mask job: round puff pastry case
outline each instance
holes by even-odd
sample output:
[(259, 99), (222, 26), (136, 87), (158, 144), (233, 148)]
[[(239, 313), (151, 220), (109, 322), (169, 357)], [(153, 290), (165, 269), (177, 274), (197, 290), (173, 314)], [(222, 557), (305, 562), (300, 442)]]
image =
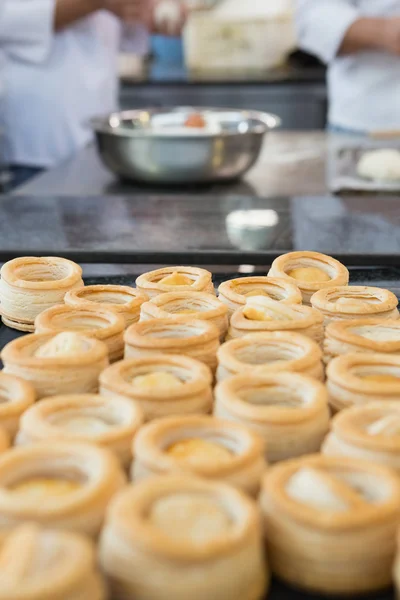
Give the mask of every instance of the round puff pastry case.
[(221, 381), (233, 375), (240, 374), (250, 376), (272, 374), (281, 371), (291, 371), (309, 375), (323, 381), (324, 371), (322, 363), (322, 353), (318, 344), (309, 338), (298, 333), (286, 332), (261, 332), (247, 335), (227, 342), (221, 346), (218, 352), (218, 359), (217, 380)]
[(28, 408), (32, 406), (35, 401), (36, 397), (35, 389), (30, 383), (12, 375), (7, 375), (4, 371), (0, 371), (0, 425), (7, 433), (12, 441), (18, 429), (20, 417)]
[(125, 360), (115, 364), (104, 370), (100, 376), (100, 392), (102, 396), (124, 398), (137, 403), (141, 408), (147, 421), (166, 416), (207, 413), (211, 412), (213, 400), (211, 371), (205, 364), (185, 356), (161, 354), (150, 357)]
[(363, 353), (384, 353), (400, 355), (400, 319), (393, 320), (389, 319), (385, 320), (379, 319), (368, 318), (345, 321), (333, 321), (326, 328), (323, 348), (324, 352), (324, 360), (328, 363), (331, 359), (341, 355), (358, 352)]
[(123, 316), (115, 312), (109, 308), (87, 306), (76, 308), (65, 305), (60, 305), (51, 308), (45, 311), (38, 316), (35, 321), (35, 333), (41, 333), (54, 334), (69, 331), (74, 331), (86, 336), (95, 338), (105, 343), (108, 347), (110, 363), (122, 359), (124, 354), (124, 341), (123, 337), (125, 328), (125, 320)]
[(80, 266), (71, 261), (56, 257), (24, 257), (12, 260), (4, 264), (0, 272), (0, 300), (2, 320), (5, 325), (21, 331), (33, 332), (35, 318), (43, 311), (55, 305), (62, 304), (66, 293), (70, 290), (83, 287), (82, 270)]
[(102, 342), (96, 339), (83, 336), (74, 332), (65, 332), (58, 334), (33, 334), (22, 337), (11, 342), (5, 346), (1, 354), (4, 365), (4, 372), (21, 378), (29, 382), (34, 387), (38, 399), (49, 396), (78, 393), (95, 393), (98, 389), (98, 379), (100, 374), (108, 365), (108, 347)]
[(0, 532), (8, 531), (14, 527), (27, 521), (32, 521), (47, 527), (60, 528), (95, 536), (100, 532), (106, 509), (113, 495), (125, 485), (126, 480), (119, 462), (111, 452), (87, 443), (54, 442), (50, 444), (45, 442), (26, 447), (13, 448), (0, 456)]
[(180, 416), (157, 420), (143, 427), (134, 441), (134, 458), (131, 474), (134, 481), (154, 475), (187, 473), (211, 479), (224, 481), (254, 496), (258, 493), (262, 475), (267, 467), (264, 455), (264, 443), (257, 435), (241, 425), (207, 416)]
[(359, 286), (349, 286), (345, 287), (334, 287), (322, 290), (313, 295), (311, 299), (312, 306), (323, 314), (326, 325), (337, 320), (350, 320), (374, 317), (382, 320), (399, 318), (399, 313), (397, 307), (398, 303), (398, 299), (391, 291), (380, 288)]
[(329, 256), (316, 252), (300, 251), (282, 255), (273, 262), (270, 269), (269, 276), (286, 279), (293, 284), (298, 286), (302, 294), (304, 304), (309, 305), (312, 295), (319, 290), (339, 286), (346, 286), (349, 281), (349, 273), (346, 267), (338, 261)]
[(218, 418), (228, 419), (241, 424), (261, 436), (266, 442), (266, 456), (269, 462), (275, 462), (301, 455), (319, 451), (323, 440), (329, 429), (329, 420), (328, 397), (324, 386), (315, 379), (295, 373), (283, 372), (269, 375), (237, 375), (220, 382), (215, 389), (215, 400), (214, 413)]
[(284, 462), (271, 468), (264, 477), (260, 500), (264, 521), (269, 559), (274, 573), (289, 584), (314, 593), (347, 595), (351, 597), (357, 594), (374, 592), (390, 586), (400, 512), (400, 480), (393, 470), (361, 460), (344, 457), (329, 457), (318, 455), (311, 455)]
[(102, 534), (100, 546), (100, 563), (110, 582), (113, 599), (120, 600), (131, 598), (138, 600), (201, 600), (261, 600), (266, 592), (268, 573), (264, 560), (261, 529), (257, 507), (252, 500), (230, 486), (185, 475), (150, 478), (127, 488), (112, 502)]
[(268, 277), (258, 276), (256, 277), (247, 277), (235, 279), (223, 282), (218, 289), (218, 296), (219, 300), (228, 306), (229, 316), (236, 310), (244, 307), (248, 298), (255, 296), (261, 296), (290, 305), (302, 303), (302, 296), (300, 291), (297, 286), (284, 279)]
[(223, 341), (226, 335), (228, 328), (228, 310), (227, 306), (218, 300), (214, 295), (200, 292), (175, 292), (171, 293), (160, 294), (142, 305), (140, 321), (145, 321), (151, 319), (164, 319), (169, 318), (187, 321), (194, 320), (204, 320), (212, 323), (217, 326), (220, 332), (220, 340)]
[(179, 266), (177, 267), (167, 267), (143, 274), (138, 277), (136, 281), (137, 288), (151, 298), (163, 293), (179, 291), (215, 293), (214, 287), (212, 281), (212, 274), (208, 271), (200, 268)]
[(400, 407), (396, 401), (371, 402), (364, 406), (358, 406), (344, 410), (334, 417), (331, 424), (331, 430), (323, 445), (322, 452), (327, 455), (339, 455), (365, 459), (371, 462), (376, 462), (395, 469), (400, 473)]
[(148, 300), (147, 295), (132, 287), (120, 285), (90, 285), (67, 293), (64, 300), (66, 304), (78, 309), (88, 307), (110, 309), (122, 315), (125, 320), (126, 327), (139, 321), (141, 305)]
[(334, 411), (338, 411), (348, 407), (364, 405), (372, 401), (379, 401), (390, 400), (398, 403), (400, 395), (400, 356), (385, 354), (367, 354), (357, 353), (337, 357), (330, 362), (327, 369), (327, 388), (329, 396), (329, 402)]
[(129, 468), (132, 458), (131, 448), (133, 439), (143, 422), (143, 414), (139, 405), (131, 400), (115, 397), (106, 398), (102, 396), (93, 394), (77, 394), (73, 395), (51, 397), (37, 403), (24, 413), (21, 419), (19, 432), (16, 440), (18, 445), (26, 445), (42, 441), (44, 442), (65, 441), (73, 444), (80, 441), (93, 443), (114, 452), (125, 468)]
[(0, 540), (0, 600), (70, 600), (75, 599), (106, 600), (108, 596), (105, 583), (97, 568), (94, 545), (85, 537), (65, 531), (46, 529), (31, 523), (27, 523), (16, 528)]
[(130, 326), (125, 333), (125, 359), (153, 356), (157, 354), (180, 354), (191, 357), (204, 363), (214, 371), (217, 365), (217, 351), (219, 347), (219, 340), (220, 332), (216, 325), (207, 321), (195, 320), (184, 322), (167, 319), (153, 319)]

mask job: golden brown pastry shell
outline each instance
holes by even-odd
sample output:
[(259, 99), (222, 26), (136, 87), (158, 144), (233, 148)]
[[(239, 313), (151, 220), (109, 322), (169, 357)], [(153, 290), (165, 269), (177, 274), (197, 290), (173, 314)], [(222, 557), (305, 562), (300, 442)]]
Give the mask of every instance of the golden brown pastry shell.
[(1, 269), (0, 294), (2, 321), (8, 326), (23, 331), (30, 332), (34, 331), (34, 319), (41, 312), (54, 305), (62, 303), (66, 292), (72, 289), (83, 287), (82, 270), (80, 266), (69, 260), (57, 257), (20, 257), (7, 262)]
[[(275, 462), (318, 451), (329, 428), (328, 396), (324, 386), (315, 379), (295, 373), (284, 372), (274, 374), (253, 376), (239, 375), (228, 378), (217, 385), (215, 389), (215, 397), (214, 414), (220, 418), (234, 420), (263, 437), (266, 444), (266, 455), (269, 462)], [(285, 405), (285, 401), (292, 403), (294, 398), (298, 401), (298, 405)], [(260, 401), (263, 393), (265, 397), (265, 402)], [(268, 403), (268, 395), (272, 401)]]
[(296, 305), (291, 307), (296, 314), (297, 312), (297, 317), (290, 321), (275, 319), (268, 321), (262, 321), (247, 319), (244, 313), (244, 308), (237, 309), (231, 317), (228, 335), (228, 339), (233, 339), (257, 332), (266, 332), (281, 331), (297, 333), (304, 335), (311, 338), (319, 344), (322, 343), (324, 335), (324, 326), (323, 328), (324, 318), (320, 312), (308, 306)]
[(64, 299), (66, 304), (78, 309), (87, 307), (108, 309), (120, 314), (124, 317), (126, 327), (139, 321), (141, 305), (148, 300), (147, 295), (132, 287), (120, 285), (90, 285), (77, 290), (68, 291)]
[[(161, 293), (176, 292), (178, 286), (180, 291), (202, 292), (215, 294), (214, 287), (212, 281), (212, 275), (209, 271), (200, 268), (183, 266), (167, 267), (155, 270), (141, 275), (137, 278), (136, 283), (137, 288), (146, 294), (151, 298)], [(175, 273), (183, 275), (193, 280), (193, 284), (180, 286), (167, 285), (160, 283), (162, 279)]]
[[(25, 412), (20, 422), (20, 427), (17, 439), (17, 445), (26, 445), (38, 442), (44, 442), (65, 441), (71, 444), (82, 442), (91, 443), (112, 451), (119, 459), (124, 467), (128, 467), (132, 459), (131, 447), (134, 437), (141, 426), (144, 418), (140, 405), (127, 399), (114, 397), (107, 398), (93, 394), (75, 394), (71, 395), (50, 397), (37, 403)], [(72, 414), (104, 419), (110, 425), (109, 429), (92, 435), (67, 431), (55, 420)]]
[[(399, 319), (399, 313), (397, 308), (398, 300), (396, 296), (387, 289), (363, 286), (347, 286), (345, 287), (333, 287), (316, 292), (311, 299), (312, 306), (321, 312), (324, 316), (326, 325), (335, 320), (345, 320), (375, 317), (381, 319)], [(360, 304), (337, 304), (337, 300), (347, 297), (356, 298), (360, 299)]]
[[(340, 286), (347, 286), (349, 279), (349, 271), (344, 265), (335, 259), (327, 255), (318, 252), (304, 251), (298, 251), (279, 256), (272, 264), (268, 276), (283, 278), (299, 288), (302, 294), (304, 304), (310, 304), (311, 296), (319, 290)], [(299, 281), (286, 274), (294, 269), (302, 267), (314, 267), (319, 269), (326, 273), (331, 279), (325, 282), (313, 282)]]
[[(87, 443), (76, 443), (72, 445), (68, 442), (57, 441), (50, 444), (45, 442), (35, 444), (31, 446), (14, 448), (0, 456), (0, 530), (7, 531), (24, 522), (31, 521), (49, 527), (59, 528), (95, 536), (100, 532), (106, 509), (113, 495), (125, 485), (125, 477), (117, 459), (111, 452)], [(82, 487), (64, 496), (41, 498), (40, 502), (31, 497), (20, 495), (7, 491), (8, 487), (30, 478), (46, 476), (68, 478), (82, 482)]]
[(218, 294), (219, 300), (227, 305), (229, 310), (229, 315), (246, 304), (246, 293), (253, 292), (259, 290), (268, 294), (268, 296), (274, 300), (280, 301), (286, 304), (302, 304), (302, 296), (300, 291), (297, 286), (282, 278), (278, 278), (259, 276), (239, 278), (223, 282), (218, 289)]
[[(170, 474), (181, 475), (185, 473), (213, 480), (219, 480), (232, 485), (251, 495), (255, 496), (259, 490), (261, 478), (267, 466), (264, 456), (264, 444), (261, 438), (242, 425), (208, 416), (179, 416), (175, 417), (160, 419), (144, 426), (135, 438), (133, 451), (134, 459), (131, 471), (132, 481), (138, 481), (151, 476)], [(202, 464), (192, 465), (184, 462), (168, 454), (166, 449), (173, 444), (186, 439), (200, 439), (210, 441), (228, 449), (233, 453), (230, 461), (221, 464), (206, 459)]]
[[(346, 595), (352, 597), (356, 594), (372, 592), (390, 586), (396, 534), (399, 520), (400, 480), (393, 470), (361, 460), (345, 457), (328, 457), (320, 455), (311, 455), (284, 462), (270, 469), (264, 477), (260, 499), (267, 539), (268, 554), (273, 570), (279, 577), (293, 585), (315, 593)], [(286, 486), (293, 475), (301, 468), (311, 468), (324, 475), (336, 472), (349, 475), (356, 474), (356, 481), (360, 478), (373, 485), (373, 478), (380, 489), (386, 490), (387, 495), (378, 502), (363, 500), (358, 501), (345, 483), (332, 482), (333, 490), (343, 496), (349, 489), (351, 503), (349, 510), (338, 511), (320, 510), (315, 507), (291, 498), (286, 492)]]
[(291, 332), (265, 332), (251, 334), (227, 342), (220, 347), (217, 355), (219, 363), (217, 371), (217, 380), (221, 381), (232, 375), (240, 374), (251, 376), (265, 375), (282, 371), (294, 371), (323, 380), (324, 374), (322, 363), (322, 353), (320, 347), (311, 339), (303, 335)]
[[(69, 598), (90, 598), (90, 600), (106, 600), (107, 595), (105, 583), (96, 566), (95, 553), (94, 547), (88, 538), (79, 535), (64, 531), (41, 528), (31, 522), (18, 527), (0, 540), (0, 558), (7, 562), (8, 567), (4, 579), (0, 574), (0, 600), (63, 600)], [(32, 563), (32, 557), (40, 556), (40, 563), (36, 565), (36, 571)]]
[[(127, 487), (112, 503), (100, 543), (100, 562), (111, 583), (111, 588), (117, 600), (127, 597), (133, 597), (137, 600), (165, 600), (172, 598), (183, 600), (190, 594), (193, 600), (209, 600), (217, 591), (219, 600), (262, 600), (269, 576), (264, 561), (261, 539), (259, 514), (253, 501), (229, 485), (188, 476), (161, 476), (143, 481), (134, 486)], [(172, 539), (152, 524), (147, 516), (152, 507), (158, 500), (176, 494), (199, 495), (212, 499), (232, 516), (232, 525), (224, 536), (198, 545), (179, 539)], [(154, 569), (162, 573), (163, 586), (154, 583)], [(195, 581), (201, 581), (202, 585), (196, 585)], [(139, 560), (132, 560), (135, 555)]]
[(214, 371), (218, 363), (216, 356), (219, 345), (219, 330), (213, 323), (199, 320), (183, 321), (177, 321), (170, 319), (150, 319), (152, 320), (137, 323), (128, 328), (125, 333), (125, 359), (144, 357), (162, 353), (169, 354), (181, 354), (202, 361)]
[[(149, 357), (125, 360), (116, 363), (103, 371), (100, 376), (100, 393), (105, 396), (126, 398), (136, 402), (141, 406), (146, 420), (167, 416), (189, 414), (210, 413), (213, 401), (212, 388), (212, 373), (206, 365), (196, 360), (185, 356), (164, 354)], [(158, 372), (166, 372), (174, 375), (185, 383), (172, 392), (168, 389), (164, 390), (149, 390), (145, 392), (136, 389), (131, 382), (135, 377)]]
[[(356, 352), (369, 353), (387, 353), (400, 355), (400, 319), (392, 320), (389, 319), (382, 321), (382, 319), (366, 318), (368, 319), (358, 319), (347, 321), (333, 321), (326, 327), (324, 343), (324, 358), (326, 363), (337, 356)], [(378, 329), (389, 329), (398, 333), (398, 340), (374, 340), (363, 336), (354, 330), (363, 328)]]
[(342, 411), (335, 416), (331, 424), (331, 430), (323, 445), (322, 452), (328, 456), (340, 455), (363, 459), (390, 467), (400, 471), (400, 435), (370, 434), (366, 427), (386, 417), (394, 417), (400, 421), (400, 408), (394, 401), (384, 401), (382, 402), (373, 402), (363, 406), (352, 407)]
[[(176, 292), (161, 294), (155, 297), (149, 302), (144, 303), (141, 308), (140, 320), (144, 321), (152, 319), (177, 319), (186, 322), (193, 320), (204, 320), (212, 323), (219, 328), (221, 342), (225, 338), (228, 328), (229, 323), (228, 318), (228, 310), (227, 306), (218, 300), (215, 295), (199, 292)], [(183, 309), (187, 309), (197, 311), (193, 314), (182, 314), (178, 311)]]
[[(352, 406), (363, 405), (372, 401), (382, 401), (386, 400), (397, 401), (400, 394), (400, 356), (385, 354), (370, 354), (356, 353), (337, 357), (330, 362), (327, 368), (327, 387), (330, 405), (335, 411)], [(387, 374), (399, 377), (399, 383), (383, 383), (363, 379), (360, 375), (368, 376), (374, 374)]]
[(57, 305), (41, 313), (35, 320), (35, 333), (54, 334), (66, 331), (74, 331), (88, 337), (93, 337), (105, 343), (109, 350), (109, 356), (110, 362), (114, 362), (123, 358), (124, 350), (124, 342), (123, 337), (125, 329), (125, 320), (123, 316), (110, 309), (101, 307), (83, 306), (76, 308), (66, 305)]
[(7, 433), (12, 441), (18, 429), (21, 415), (35, 402), (36, 396), (34, 387), (29, 383), (20, 378), (8, 375), (4, 371), (0, 371), (0, 425)]
[(35, 355), (39, 348), (54, 338), (56, 334), (30, 334), (14, 340), (5, 346), (1, 353), (5, 373), (24, 379), (34, 387), (38, 399), (63, 393), (92, 393), (98, 390), (98, 376), (108, 365), (108, 348), (104, 343), (94, 338), (80, 336), (86, 347), (85, 352), (55, 357), (39, 357)]

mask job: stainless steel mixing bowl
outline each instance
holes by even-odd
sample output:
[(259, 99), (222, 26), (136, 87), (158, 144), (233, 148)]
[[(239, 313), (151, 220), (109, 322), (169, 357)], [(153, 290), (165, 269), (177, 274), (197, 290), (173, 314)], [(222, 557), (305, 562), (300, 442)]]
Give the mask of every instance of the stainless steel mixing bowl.
[[(181, 184), (225, 181), (240, 177), (250, 169), (258, 159), (265, 134), (280, 125), (280, 119), (275, 115), (254, 111), (189, 107), (181, 107), (172, 109), (153, 109), (137, 110), (112, 114), (104, 118), (96, 118), (91, 123), (96, 136), (99, 153), (105, 165), (118, 176), (143, 182), (161, 184)], [(201, 114), (208, 125), (204, 129), (184, 127), (186, 120), (192, 114)]]

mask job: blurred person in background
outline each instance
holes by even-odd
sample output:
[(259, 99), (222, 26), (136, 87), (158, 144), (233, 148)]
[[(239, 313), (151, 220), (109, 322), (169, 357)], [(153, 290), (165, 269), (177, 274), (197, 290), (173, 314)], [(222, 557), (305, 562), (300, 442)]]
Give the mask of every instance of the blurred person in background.
[(121, 38), (121, 22), (132, 24), (141, 23), (151, 28), (154, 8), (160, 0), (0, 0), (0, 52), (4, 57), (4, 67), (3, 72), (5, 93), (1, 118), (6, 135), (8, 159), (15, 185), (19, 185), (37, 173), (66, 159), (91, 140), (92, 134), (87, 124), (92, 117), (118, 110), (118, 84), (117, 59)]
[(391, 130), (400, 130), (400, 0), (297, 0), (297, 26), (301, 48), (317, 56), (328, 64), (329, 104), (329, 124), (333, 130), (351, 131), (357, 133)]

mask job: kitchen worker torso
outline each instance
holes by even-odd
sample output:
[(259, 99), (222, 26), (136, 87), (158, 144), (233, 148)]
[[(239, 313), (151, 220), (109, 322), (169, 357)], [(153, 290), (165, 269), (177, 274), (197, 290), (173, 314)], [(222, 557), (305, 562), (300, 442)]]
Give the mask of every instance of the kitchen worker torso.
[(330, 91), (330, 99), (329, 122), (337, 126), (363, 131), (400, 129), (400, 57), (385, 52), (367, 51), (344, 56), (336, 56), (344, 35), (353, 22), (361, 17), (400, 17), (400, 0), (298, 0), (299, 8), (298, 13), (299, 27), (302, 47), (313, 52), (329, 63), (328, 80)]
[(88, 123), (93, 116), (106, 113), (115, 110), (117, 105), (117, 57), (120, 39), (120, 23), (111, 15), (105, 12), (99, 12), (50, 37), (49, 47), (44, 60), (32, 62), (20, 58), (6, 48), (4, 70), (5, 97), (3, 118), (7, 135), (8, 159), (11, 164), (45, 167), (51, 166), (65, 160), (90, 140), (92, 136)]

